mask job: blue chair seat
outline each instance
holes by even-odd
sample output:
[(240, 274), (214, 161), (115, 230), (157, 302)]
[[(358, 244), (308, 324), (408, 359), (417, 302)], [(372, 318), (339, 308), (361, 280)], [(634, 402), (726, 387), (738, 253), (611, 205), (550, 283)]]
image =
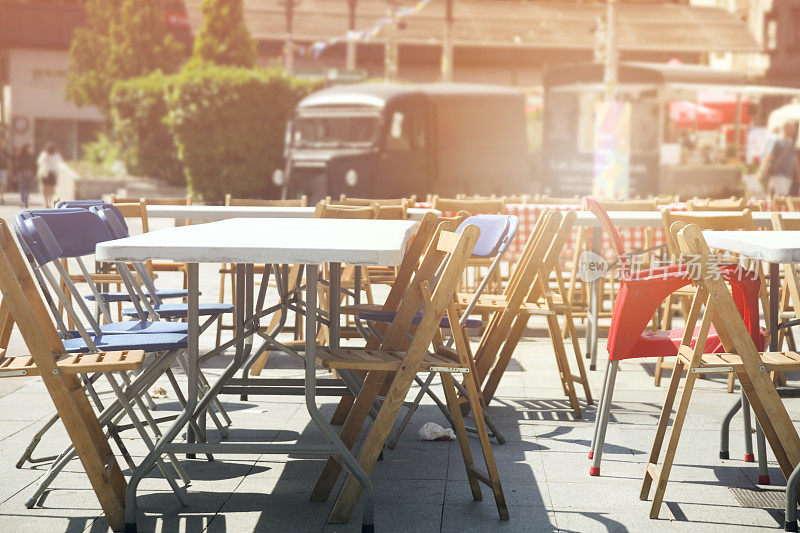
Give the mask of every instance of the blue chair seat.
[[(187, 348), (187, 334), (172, 334), (162, 333), (160, 334), (113, 334), (96, 336), (92, 339), (98, 350), (105, 351), (132, 350), (142, 350), (149, 352)], [(63, 345), (68, 353), (87, 353), (89, 349), (83, 339), (79, 337), (70, 339), (62, 340)]]
[[(188, 312), (188, 304), (182, 303), (176, 303), (172, 304), (163, 304), (152, 307), (161, 318), (182, 318), (187, 316)], [(235, 305), (222, 303), (201, 303), (199, 307), (199, 312), (200, 316), (216, 315), (233, 312)], [(135, 308), (122, 309), (123, 316), (139, 316)]]
[[(380, 322), (389, 323), (393, 321), (396, 313), (394, 311), (374, 310), (362, 310), (357, 313), (358, 319), (374, 322)], [(476, 329), (482, 327), (482, 321), (479, 319), (474, 319), (468, 318), (465, 323), (465, 327), (471, 329)], [(412, 321), (412, 324), (419, 324), (423, 317), (423, 313), (416, 313)], [(440, 322), (440, 327), (445, 328), (449, 328), (449, 320), (447, 316), (444, 316)]]
[(156, 334), (169, 333), (186, 334), (188, 329), (187, 323), (183, 322), (153, 321), (145, 321), (131, 320), (100, 325), (100, 332), (103, 334)]
[[(100, 292), (101, 299), (106, 302), (124, 302), (131, 301), (131, 295), (126, 291), (112, 291), (108, 292)], [(178, 289), (174, 290), (157, 290), (156, 292), (159, 298), (163, 299), (174, 298), (183, 298), (187, 296), (188, 291), (184, 289)], [(95, 300), (94, 294), (89, 294), (84, 297), (91, 302)]]

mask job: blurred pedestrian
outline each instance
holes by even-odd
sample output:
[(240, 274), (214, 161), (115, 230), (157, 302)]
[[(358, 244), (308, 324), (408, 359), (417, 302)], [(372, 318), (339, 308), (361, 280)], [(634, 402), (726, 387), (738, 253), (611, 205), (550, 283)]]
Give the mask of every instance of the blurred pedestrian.
[(796, 151), (798, 132), (798, 122), (786, 122), (783, 126), (782, 135), (771, 140), (766, 149), (765, 156), (761, 164), (758, 175), (759, 181), (763, 183), (769, 195), (779, 195), (786, 196), (790, 194), (795, 173)]
[(45, 206), (47, 208), (51, 207), (53, 196), (59, 173), (63, 160), (53, 143), (47, 143), (44, 150), (42, 151), (37, 160), (37, 177), (41, 180), (42, 184)]
[(11, 161), (11, 155), (6, 147), (5, 140), (0, 139), (0, 205), (4, 204), (4, 196), (9, 180)]
[(26, 208), (29, 207), (29, 195), (33, 185), (37, 171), (37, 163), (34, 157), (30, 143), (26, 143), (20, 147), (14, 164), (14, 168), (18, 183), (21, 200), (21, 205)]

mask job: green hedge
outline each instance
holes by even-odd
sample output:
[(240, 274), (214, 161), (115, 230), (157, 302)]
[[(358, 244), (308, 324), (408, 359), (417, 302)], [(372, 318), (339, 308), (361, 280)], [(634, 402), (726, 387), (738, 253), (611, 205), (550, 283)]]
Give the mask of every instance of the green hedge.
[(185, 184), (184, 168), (178, 158), (177, 148), (171, 131), (165, 120), (167, 115), (166, 94), (176, 79), (175, 75), (168, 76), (156, 72), (149, 75), (117, 82), (113, 86), (111, 97), (111, 114), (115, 139), (121, 144), (122, 154), (129, 171), (135, 175), (160, 178), (177, 185)]
[(271, 181), (272, 171), (283, 166), (283, 147), (285, 126), (299, 100), (317, 87), (317, 83), (289, 77), (281, 67), (248, 69), (244, 68), (204, 65), (200, 67), (185, 70), (174, 77), (167, 92), (167, 121), (172, 132), (190, 189), (199, 198), (206, 201), (221, 201), (227, 193), (241, 197), (276, 197), (280, 193)]

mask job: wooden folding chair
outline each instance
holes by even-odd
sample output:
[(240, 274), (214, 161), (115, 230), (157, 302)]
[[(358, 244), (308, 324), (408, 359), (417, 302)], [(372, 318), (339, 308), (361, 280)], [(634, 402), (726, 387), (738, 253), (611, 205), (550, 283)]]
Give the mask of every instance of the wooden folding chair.
[[(582, 414), (574, 383), (582, 385), (588, 406), (592, 404), (591, 392), (576, 331), (569, 306), (564, 301), (565, 288), (559, 273), (559, 256), (573, 228), (576, 216), (572, 210), (564, 214), (556, 211), (548, 211), (541, 218), (542, 222), (537, 225), (510, 280), (505, 293), (499, 297), (490, 295), (479, 299), (475, 309), (490, 311), (494, 313), (475, 353), (477, 378), (484, 401), (488, 404), (493, 397), (531, 316), (545, 316), (553, 347), (563, 391), (569, 400), (575, 417), (580, 418)], [(572, 340), (574, 353), (579, 371), (577, 376), (572, 373), (568, 362), (561, 328), (558, 322), (559, 315), (564, 318), (567, 331)], [(549, 290), (548, 281), (554, 272), (558, 281), (555, 293)], [(462, 294), (461, 303), (466, 300)]]
[[(455, 327), (457, 350), (446, 349), (439, 333), (440, 321), (446, 313), (451, 324), (459, 324), (454, 295), (461, 275), (478, 237), (477, 228), (468, 227), (459, 235), (439, 229), (401, 302), (397, 312), (382, 341), (372, 338), (363, 349), (319, 349), (319, 363), (330, 370), (343, 369), (364, 371), (368, 373), (362, 388), (342, 429), (341, 437), (348, 446), (352, 445), (387, 376), (394, 373), (391, 384), (359, 454), (359, 462), (369, 476), (414, 380), (419, 372), (435, 371), (440, 373), (448, 405), (452, 413), (470, 487), (475, 500), (481, 500), (479, 482), (485, 483), (492, 489), (501, 519), (508, 519), (508, 512), (482, 412), (477, 388), (472, 377), (474, 373), (466, 334)], [(463, 373), (470, 403), (474, 408), (480, 443), (486, 465), (486, 472), (479, 471), (473, 460), (465, 427), (458, 406), (452, 373)], [(353, 477), (348, 477), (331, 514), (330, 523), (346, 523), (360, 495), (360, 488)], [(341, 470), (339, 463), (330, 457), (311, 496), (312, 501), (326, 500)], [(415, 320), (419, 308), (423, 309), (422, 317)], [(432, 353), (427, 349), (432, 343), (436, 350)], [(411, 330), (414, 334), (410, 342), (407, 336)]]
[(3, 305), (7, 307), (9, 316), (15, 321), (30, 352), (31, 356), (11, 357), (3, 352), (2, 365), (5, 375), (40, 375), (70, 437), (110, 526), (115, 530), (124, 529), (124, 502), (126, 483), (115, 457), (76, 374), (84, 372), (111, 372), (140, 369), (144, 353), (140, 351), (102, 354), (66, 355), (60, 337), (56, 331), (34, 280), (5, 222), (0, 219), (0, 289), (3, 295)]
[[(675, 223), (679, 221), (685, 224), (695, 224), (703, 230), (744, 230), (751, 231), (756, 229), (749, 208), (741, 211), (715, 212), (708, 214), (666, 210), (662, 211), (662, 221), (667, 232), (668, 248), (675, 259), (679, 255), (678, 244), (668, 229)], [(671, 316), (677, 302), (684, 314), (688, 313), (689, 302), (696, 292), (692, 286), (678, 291), (664, 301), (661, 330), (670, 330)], [(663, 370), (671, 368), (671, 363), (665, 362), (663, 358), (657, 358), (654, 379), (655, 386), (660, 386)], [(768, 297), (765, 289), (766, 285), (762, 283), (761, 296), (765, 314), (769, 312)], [(733, 392), (735, 383), (735, 376), (732, 372), (728, 378), (728, 384), (727, 389), (729, 393)], [(759, 269), (759, 274), (763, 279), (763, 275)]]
[[(699, 225), (676, 222), (670, 229), (682, 255), (693, 259), (689, 272), (697, 290), (686, 320), (685, 333), (674, 368), (649, 457), (640, 495), (641, 500), (648, 499), (653, 481), (656, 485), (650, 512), (650, 519), (658, 517), (690, 401), (693, 387), (698, 375), (705, 373), (734, 372), (772, 449), (784, 475), (788, 478), (800, 460), (800, 438), (767, 372), (795, 370), (800, 369), (800, 356), (793, 352), (759, 352), (738, 311), (730, 290), (720, 276)], [(713, 325), (727, 353), (704, 354), (705, 341)], [(681, 380), (683, 384), (662, 465), (658, 466), (659, 457)], [(699, 319), (700, 325), (695, 346), (690, 345)], [(681, 376), (687, 370), (686, 380)]]

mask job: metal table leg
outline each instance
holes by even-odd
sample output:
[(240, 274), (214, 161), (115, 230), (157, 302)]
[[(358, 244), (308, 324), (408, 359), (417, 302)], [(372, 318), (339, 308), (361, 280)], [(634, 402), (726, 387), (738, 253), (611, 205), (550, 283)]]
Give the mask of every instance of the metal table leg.
[[(327, 420), (319, 410), (316, 404), (316, 359), (317, 299), (318, 270), (316, 265), (308, 265), (306, 275), (307, 282), (306, 293), (306, 318), (305, 367), (305, 397), (307, 410), (315, 424), (336, 450), (336, 454), (346, 467), (358, 481), (364, 492), (364, 508), (362, 520), (362, 532), (371, 533), (374, 529), (374, 491), (370, 480), (366, 473), (347, 447), (333, 430)], [(336, 298), (331, 298), (330, 310), (331, 340), (335, 339), (333, 325), (338, 323), (338, 291), (334, 293), (334, 278), (339, 277), (332, 273), (339, 271), (339, 263), (331, 263), (331, 294), (335, 294)], [(338, 326), (335, 331), (338, 342)], [(334, 308), (337, 312), (333, 314)]]
[[(780, 350), (778, 339), (779, 309), (780, 287), (780, 265), (777, 263), (769, 263), (769, 315), (770, 351), (774, 352)], [(762, 428), (756, 419), (756, 438), (758, 454), (759, 484), (770, 484), (767, 464), (766, 447), (765, 437)]]
[[(587, 319), (587, 356), (590, 360), (590, 370), (596, 370), (597, 364), (598, 341), (599, 333), (600, 295), (600, 278), (593, 280), (590, 284), (590, 294), (589, 311)], [(602, 231), (598, 228), (591, 228), (592, 238), (592, 251), (597, 254), (601, 254), (601, 243)]]
[(188, 311), (187, 315), (188, 337), (187, 351), (189, 362), (187, 370), (187, 403), (184, 410), (157, 442), (155, 446), (145, 458), (132, 475), (128, 483), (125, 496), (125, 533), (136, 533), (136, 491), (141, 480), (152, 468), (164, 452), (165, 445), (173, 441), (191, 418), (198, 401), (199, 343), (199, 296), (198, 263), (187, 263)]

